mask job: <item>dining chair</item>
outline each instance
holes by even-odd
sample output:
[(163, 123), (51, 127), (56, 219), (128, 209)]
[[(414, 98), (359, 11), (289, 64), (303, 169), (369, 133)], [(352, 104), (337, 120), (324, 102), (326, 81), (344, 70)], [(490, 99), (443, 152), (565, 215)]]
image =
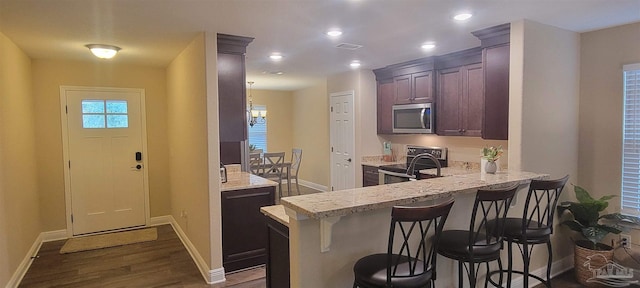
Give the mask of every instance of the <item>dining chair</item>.
[[(298, 178), (298, 174), (302, 158), (302, 149), (297, 148), (293, 148), (292, 151), (291, 161), (291, 165), (284, 177), (285, 177), (289, 180), (295, 180), (296, 189), (296, 193), (300, 196), (300, 191)], [(290, 187), (290, 183), (288, 183), (289, 190), (288, 192), (290, 196), (291, 191)]]
[(253, 150), (249, 155), (249, 163), (250, 173), (256, 175), (260, 175), (263, 164), (264, 163), (262, 158), (261, 153), (257, 153)]
[(264, 162), (261, 166), (262, 168), (259, 175), (264, 178), (274, 181), (278, 183), (279, 191), (279, 197), (282, 197), (282, 180), (284, 172), (284, 162), (285, 152), (274, 152), (272, 153), (264, 153), (263, 158)]

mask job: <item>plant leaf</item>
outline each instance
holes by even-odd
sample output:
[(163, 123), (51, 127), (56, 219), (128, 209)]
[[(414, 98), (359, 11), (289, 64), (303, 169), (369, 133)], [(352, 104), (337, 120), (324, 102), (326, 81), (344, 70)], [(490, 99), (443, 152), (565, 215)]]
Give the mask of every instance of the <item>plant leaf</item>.
[(574, 185), (574, 189), (577, 200), (581, 203), (590, 203), (595, 201), (585, 189), (581, 187), (580, 186)]
[(605, 230), (598, 226), (592, 226), (594, 227), (589, 227), (583, 228), (582, 232), (583, 236), (589, 240), (594, 243), (600, 243), (603, 238), (609, 233), (607, 230)]
[(618, 196), (616, 195), (606, 195), (608, 196), (604, 196), (599, 199), (599, 201), (608, 201)]
[(582, 233), (584, 226), (579, 223), (579, 222), (572, 220), (568, 220), (561, 223), (562, 224), (567, 226), (572, 230)]

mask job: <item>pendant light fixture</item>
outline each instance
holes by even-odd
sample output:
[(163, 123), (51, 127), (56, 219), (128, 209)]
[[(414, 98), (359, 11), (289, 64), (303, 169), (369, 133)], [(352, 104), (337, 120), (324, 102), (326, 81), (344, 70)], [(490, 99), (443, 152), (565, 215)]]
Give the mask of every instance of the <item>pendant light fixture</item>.
[(249, 86), (249, 97), (248, 95), (249, 103), (249, 107), (247, 111), (248, 117), (248, 123), (250, 127), (252, 127), (256, 124), (262, 124), (266, 122), (266, 117), (267, 111), (265, 110), (254, 110), (252, 102), (252, 85), (254, 84), (253, 80), (248, 82)]

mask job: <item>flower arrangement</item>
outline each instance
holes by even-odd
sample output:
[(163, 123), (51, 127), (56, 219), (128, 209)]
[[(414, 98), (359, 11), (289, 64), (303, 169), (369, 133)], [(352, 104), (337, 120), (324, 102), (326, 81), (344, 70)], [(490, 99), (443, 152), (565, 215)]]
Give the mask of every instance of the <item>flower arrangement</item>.
[(482, 150), (482, 158), (483, 158), (490, 162), (493, 162), (499, 159), (503, 153), (503, 149), (501, 145), (497, 147), (490, 146), (492, 147), (484, 147)]

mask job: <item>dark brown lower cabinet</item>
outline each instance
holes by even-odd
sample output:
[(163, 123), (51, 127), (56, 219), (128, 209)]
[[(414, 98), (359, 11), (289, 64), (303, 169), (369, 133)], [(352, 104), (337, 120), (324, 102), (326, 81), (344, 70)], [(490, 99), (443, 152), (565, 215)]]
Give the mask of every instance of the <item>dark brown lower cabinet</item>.
[(267, 252), (266, 275), (266, 287), (279, 288), (290, 287), (289, 237), (289, 231), (288, 227), (278, 222), (267, 216), (264, 216), (266, 224), (267, 238)]
[(365, 165), (362, 165), (363, 171), (363, 187), (374, 186), (378, 185), (379, 183), (379, 178), (378, 167)]
[(265, 264), (267, 260), (267, 231), (258, 227), (264, 227), (263, 215), (260, 211), (260, 207), (274, 205), (275, 199), (275, 186), (267, 187), (255, 188), (222, 192), (221, 206), (222, 214), (222, 244), (223, 264), (225, 272), (229, 272)]

